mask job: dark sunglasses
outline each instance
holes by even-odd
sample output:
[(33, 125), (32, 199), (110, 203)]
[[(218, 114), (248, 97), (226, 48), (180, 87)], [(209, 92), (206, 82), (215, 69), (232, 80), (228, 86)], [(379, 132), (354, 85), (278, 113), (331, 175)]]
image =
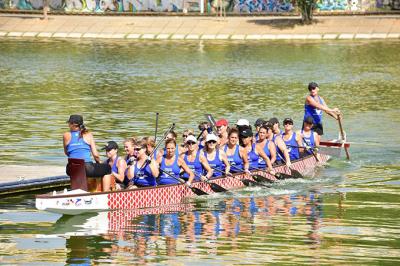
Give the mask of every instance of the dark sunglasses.
[(208, 143), (212, 143), (213, 144), (218, 143), (216, 141), (212, 140), (207, 142)]
[(311, 91), (316, 89), (316, 87), (312, 88), (310, 88), (309, 91)]
[(183, 138), (187, 138), (189, 136), (187, 135), (182, 135)]
[(186, 144), (191, 145), (197, 144), (196, 143), (192, 141), (188, 141), (187, 143), (186, 141)]
[(134, 148), (134, 151), (139, 151), (143, 148)]
[(294, 123), (288, 122), (283, 125), (294, 125), (292, 124)]

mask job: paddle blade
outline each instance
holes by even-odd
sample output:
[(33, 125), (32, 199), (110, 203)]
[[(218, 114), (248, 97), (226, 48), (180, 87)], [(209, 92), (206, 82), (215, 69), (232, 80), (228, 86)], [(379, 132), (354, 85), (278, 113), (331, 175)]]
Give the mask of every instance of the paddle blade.
[(275, 176), (278, 180), (281, 180), (291, 178), (295, 178), (291, 175), (290, 175), (283, 173), (276, 173)]
[(229, 190), (227, 190), (221, 186), (215, 183), (209, 183), (211, 188), (214, 192), (226, 192)]
[(292, 177), (295, 178), (304, 178), (304, 177), (301, 173), (294, 169), (290, 169), (291, 171)]
[(209, 194), (195, 187), (190, 187), (190, 188), (193, 192), (194, 193), (199, 196), (206, 195), (207, 195)]
[(257, 183), (254, 181), (246, 179), (241, 179), (242, 183), (246, 186), (255, 186)]
[(258, 182), (264, 182), (273, 183), (273, 181), (263, 176), (256, 174), (251, 176)]

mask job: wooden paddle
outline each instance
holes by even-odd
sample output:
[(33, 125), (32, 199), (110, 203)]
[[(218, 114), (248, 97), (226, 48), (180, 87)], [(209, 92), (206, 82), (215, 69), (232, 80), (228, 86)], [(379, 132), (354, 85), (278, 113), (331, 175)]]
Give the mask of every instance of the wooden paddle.
[[(252, 180), (246, 179), (239, 179), (234, 176), (230, 174), (230, 175), (239, 180), (246, 186), (253, 186), (262, 185), (264, 184), (260, 184)], [(225, 175), (225, 172), (219, 169), (212, 167), (211, 167), (212, 169)]]
[[(188, 186), (192, 191), (194, 193), (199, 196), (206, 195), (208, 195), (209, 194), (195, 187), (189, 186)], [(186, 185), (184, 180), (180, 178), (178, 178), (161, 169), (160, 168), (160, 172), (161, 172), (172, 178), (176, 180), (182, 184), (185, 184)]]
[[(279, 180), (281, 180), (291, 178), (295, 178), (291, 175), (290, 175), (283, 173), (277, 172), (273, 175)], [(253, 177), (256, 181), (261, 182), (266, 182), (273, 183), (274, 181), (267, 178), (263, 176), (255, 174)], [(263, 169), (255, 168), (253, 167), (254, 170), (261, 171), (270, 174), (272, 174)]]
[[(303, 148), (306, 148), (307, 151), (311, 151), (311, 152), (313, 156), (316, 160), (318, 163), (319, 161), (319, 160), (317, 156), (314, 151), (315, 150), (311, 148), (309, 144), (305, 139), (306, 138), (302, 137), (304, 144), (305, 142), (306, 147)], [(311, 132), (312, 134), (314, 133), (312, 132)]]
[[(250, 181), (254, 184), (252, 185), (257, 185), (265, 187), (270, 187), (268, 186), (260, 183), (266, 181), (264, 177), (260, 175), (250, 173), (249, 175), (255, 179), (257, 181), (255, 182), (251, 180), (248, 181)], [(233, 168), (240, 171), (242, 170), (238, 168), (233, 165), (229, 165)], [(249, 179), (245, 179), (243, 180), (247, 180)]]
[(170, 128), (167, 129), (164, 133), (163, 137), (159, 141), (151, 153), (150, 154), (149, 156), (151, 159), (154, 154), (154, 152), (156, 152), (166, 138), (166, 136), (167, 136), (169, 132), (173, 131), (173, 130), (175, 127), (175, 123), (173, 123)]
[(204, 176), (200, 177), (199, 175), (195, 174), (195, 176), (201, 178), (199, 179), (207, 183), (213, 191), (218, 193), (221, 192), (227, 192), (228, 190), (219, 185), (215, 183), (211, 182), (210, 181), (207, 177)]
[[(301, 173), (294, 169), (290, 167), (287, 167), (290, 169), (292, 178), (304, 178), (304, 177)], [(279, 153), (278, 151), (277, 154), (285, 164), (286, 164), (285, 158), (284, 160), (283, 158)]]
[(216, 126), (216, 122), (212, 115), (210, 114), (205, 114), (205, 116), (207, 120), (211, 125), (216, 135), (218, 134), (217, 128)]
[(156, 142), (157, 141), (157, 137), (158, 123), (159, 114), (157, 111), (156, 115), (156, 119), (155, 132), (154, 141)]
[[(342, 115), (340, 114), (338, 114), (338, 121), (340, 132), (341, 139), (343, 142), (344, 143), (346, 141), (344, 131), (342, 125)], [(347, 160), (350, 160), (350, 155), (348, 149), (349, 148), (345, 146), (347, 145), (343, 145), (343, 146), (345, 150)]]

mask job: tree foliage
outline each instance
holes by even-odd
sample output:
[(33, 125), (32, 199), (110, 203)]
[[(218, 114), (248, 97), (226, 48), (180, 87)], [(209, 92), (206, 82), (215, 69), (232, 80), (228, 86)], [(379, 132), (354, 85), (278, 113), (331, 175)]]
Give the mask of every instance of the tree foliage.
[(303, 23), (308, 24), (310, 24), (313, 18), (313, 12), (316, 6), (316, 4), (317, 0), (297, 0), (297, 4), (302, 16), (302, 19)]

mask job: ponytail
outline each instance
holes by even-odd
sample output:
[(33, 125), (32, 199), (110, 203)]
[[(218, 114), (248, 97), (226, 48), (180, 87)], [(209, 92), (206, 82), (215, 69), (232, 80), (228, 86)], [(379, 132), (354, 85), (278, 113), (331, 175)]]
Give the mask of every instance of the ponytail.
[(80, 132), (80, 137), (84, 137), (82, 136), (85, 135), (87, 132), (88, 134), (88, 129), (86, 128), (84, 124), (80, 124), (79, 126)]

